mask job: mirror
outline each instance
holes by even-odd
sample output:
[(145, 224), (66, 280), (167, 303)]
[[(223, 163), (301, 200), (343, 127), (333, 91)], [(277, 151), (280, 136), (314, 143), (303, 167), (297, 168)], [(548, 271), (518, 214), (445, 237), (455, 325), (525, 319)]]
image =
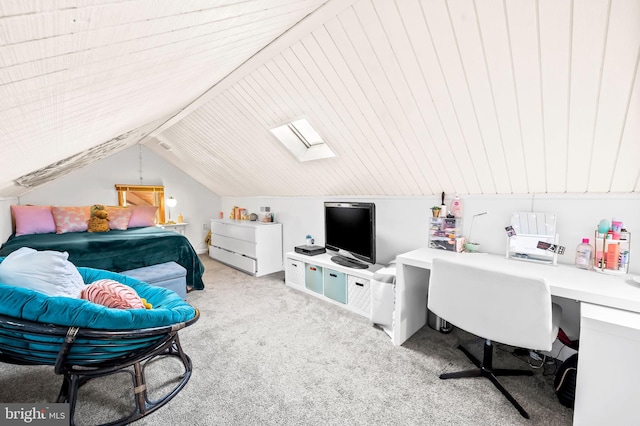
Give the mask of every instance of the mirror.
[(115, 187), (118, 193), (118, 206), (131, 206), (148, 205), (159, 206), (156, 215), (156, 223), (160, 224), (165, 223), (164, 186), (136, 185), (116, 184)]
[(557, 264), (557, 246), (559, 237), (556, 231), (556, 215), (552, 213), (517, 212), (513, 214), (511, 221), (511, 228), (508, 232), (507, 253), (507, 257), (522, 260)]

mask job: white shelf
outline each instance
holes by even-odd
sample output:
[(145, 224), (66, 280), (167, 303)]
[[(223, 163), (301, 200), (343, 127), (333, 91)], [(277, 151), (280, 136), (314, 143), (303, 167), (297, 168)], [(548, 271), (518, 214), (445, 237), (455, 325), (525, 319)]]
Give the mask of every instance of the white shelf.
[[(595, 232), (593, 262), (593, 270), (600, 273), (611, 275), (623, 275), (628, 274), (630, 262), (631, 232), (621, 232), (621, 239), (614, 239), (599, 237), (597, 230)], [(619, 259), (624, 252), (626, 252), (626, 262), (621, 269), (618, 264), (618, 269), (603, 268), (598, 261), (597, 253), (602, 253), (602, 257), (606, 260), (608, 249), (611, 245), (619, 245)]]
[(168, 229), (180, 233), (184, 235), (185, 234), (185, 230), (188, 223), (187, 223), (181, 222), (183, 223), (171, 223), (157, 224), (156, 226), (163, 229)]
[[(334, 263), (331, 259), (332, 255), (325, 253), (313, 256), (309, 256), (294, 252), (288, 252), (285, 256), (287, 265), (285, 279), (285, 283), (290, 287), (296, 290), (304, 292), (320, 299), (341, 307), (368, 318), (370, 317), (370, 304), (371, 299), (370, 282), (376, 272), (381, 269), (384, 265), (372, 265), (365, 269), (359, 269), (347, 267)], [(306, 288), (305, 283), (305, 265), (312, 265), (333, 271), (340, 272), (346, 274), (347, 298), (347, 303), (345, 304), (334, 300), (329, 297)]]

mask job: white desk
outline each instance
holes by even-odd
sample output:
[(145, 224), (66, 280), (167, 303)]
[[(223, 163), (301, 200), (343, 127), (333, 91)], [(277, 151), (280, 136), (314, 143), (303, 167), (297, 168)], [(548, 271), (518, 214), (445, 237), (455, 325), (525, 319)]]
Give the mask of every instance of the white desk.
[(579, 269), (569, 265), (554, 266), (508, 259), (502, 256), (489, 254), (457, 253), (426, 248), (421, 248), (396, 257), (397, 271), (396, 296), (392, 340), (395, 345), (400, 345), (427, 323), (426, 301), (430, 268), (434, 257), (452, 258), (489, 268), (542, 277), (549, 283), (552, 295), (575, 300), (581, 303), (581, 320), (580, 345), (574, 421), (575, 425), (630, 424), (637, 421), (637, 385), (640, 381), (640, 368), (636, 367), (640, 359), (640, 285), (632, 280), (632, 275), (610, 275)]

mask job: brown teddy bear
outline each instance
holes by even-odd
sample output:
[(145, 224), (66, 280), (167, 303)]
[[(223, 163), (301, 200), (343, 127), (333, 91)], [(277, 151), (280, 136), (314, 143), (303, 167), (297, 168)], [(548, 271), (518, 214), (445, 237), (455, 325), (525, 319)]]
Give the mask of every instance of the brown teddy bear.
[(109, 225), (108, 211), (101, 205), (94, 205), (91, 209), (91, 216), (88, 222), (88, 232), (107, 232), (110, 230)]

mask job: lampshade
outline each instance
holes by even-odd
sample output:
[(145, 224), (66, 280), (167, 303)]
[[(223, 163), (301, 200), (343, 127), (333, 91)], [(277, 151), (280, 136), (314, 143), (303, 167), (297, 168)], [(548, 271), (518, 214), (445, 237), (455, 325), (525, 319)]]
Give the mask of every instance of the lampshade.
[(171, 196), (166, 200), (167, 207), (175, 207), (177, 204), (177, 200)]

